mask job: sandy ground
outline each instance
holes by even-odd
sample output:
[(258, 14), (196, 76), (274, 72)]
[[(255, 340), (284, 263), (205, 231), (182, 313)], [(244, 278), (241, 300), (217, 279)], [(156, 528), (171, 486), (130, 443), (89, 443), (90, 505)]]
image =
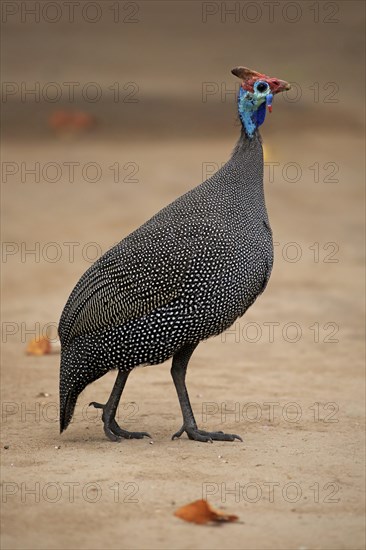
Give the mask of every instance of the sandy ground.
[[(275, 24), (223, 21), (219, 14), (202, 24), (200, 2), (140, 2), (139, 25), (111, 25), (109, 9), (99, 24), (22, 25), (18, 20), (5, 28), (6, 48), (1, 49), (8, 82), (98, 81), (105, 92), (115, 80), (138, 82), (141, 91), (139, 104), (113, 103), (109, 96), (98, 104), (86, 104), (77, 99), (71, 108), (87, 110), (98, 117), (96, 133), (58, 140), (46, 127), (47, 116), (55, 109), (71, 107), (66, 103), (21, 101), (19, 95), (11, 97), (4, 107), (2, 160), (17, 172), (2, 182), (2, 434), (1, 438), (2, 512), (1, 545), (4, 549), (135, 549), (360, 550), (365, 547), (364, 496), (364, 233), (363, 130), (360, 122), (363, 102), (360, 61), (363, 8), (361, 2), (337, 2), (339, 24), (314, 23), (306, 2), (301, 2), (304, 16), (297, 26), (277, 17)], [(202, 101), (202, 83), (214, 81), (221, 91), (233, 85), (229, 70), (236, 62), (273, 71), (273, 76), (301, 83), (302, 101), (288, 103), (279, 98), (263, 130), (267, 166), (265, 170), (267, 204), (275, 239), (275, 265), (269, 285), (261, 298), (228, 333), (200, 345), (192, 358), (188, 374), (188, 388), (198, 424), (205, 429), (219, 429), (240, 434), (244, 442), (201, 444), (183, 438), (171, 442), (171, 436), (181, 425), (181, 412), (167, 365), (135, 370), (128, 381), (118, 413), (119, 424), (128, 429), (149, 431), (154, 439), (114, 444), (105, 439), (98, 411), (87, 408), (89, 401), (106, 401), (116, 377), (112, 372), (86, 389), (79, 399), (73, 423), (61, 437), (58, 432), (58, 383), (59, 353), (34, 358), (25, 354), (26, 343), (41, 332), (53, 335), (68, 294), (91, 261), (165, 205), (201, 181), (227, 159), (237, 137), (234, 100), (231, 96)], [(218, 526), (195, 526), (173, 516), (177, 507), (201, 498), (241, 519), (236, 523)], [(338, 84), (337, 103), (325, 102), (329, 81)], [(319, 3), (321, 21), (334, 8)], [(39, 161), (40, 176), (25, 173)], [(314, 98), (314, 81), (320, 84), (320, 101)], [(100, 178), (95, 182), (92, 162), (97, 163)], [(77, 162), (73, 179), (67, 167)]]
[[(356, 156), (343, 163), (338, 183), (314, 183), (308, 171), (297, 184), (280, 179), (266, 183), (268, 207), (277, 244), (276, 264), (268, 289), (249, 312), (229, 333), (199, 346), (190, 365), (188, 383), (197, 420), (202, 428), (219, 428), (242, 435), (245, 442), (201, 444), (184, 439), (172, 442), (169, 437), (181, 426), (180, 412), (168, 365), (137, 370), (129, 378), (118, 417), (125, 428), (150, 431), (154, 441), (125, 441), (117, 445), (106, 440), (96, 411), (86, 408), (90, 400), (106, 401), (114, 380), (112, 373), (87, 388), (79, 400), (75, 420), (66, 433), (59, 437), (57, 419), (59, 356), (29, 357), (23, 352), (33, 330), (51, 330), (76, 279), (89, 265), (85, 258), (96, 252), (88, 244), (94, 242), (104, 250), (168, 201), (188, 188), (187, 181), (200, 181), (203, 161), (223, 162), (232, 147), (228, 141), (208, 143), (157, 144), (146, 148), (124, 147), (123, 158), (140, 164), (139, 183), (114, 183), (111, 171), (100, 184), (81, 182), (56, 186), (45, 183), (3, 185), (7, 223), (3, 239), (19, 244), (19, 251), (7, 256), (4, 283), (3, 336), (2, 405), (3, 548), (159, 548), (362, 549), (364, 544), (363, 493), (363, 353), (361, 262), (362, 190), (356, 179)], [(213, 504), (241, 517), (239, 523), (218, 527), (188, 525), (172, 515), (177, 507), (204, 496)], [(289, 142), (284, 153), (272, 146), (280, 166), (292, 159), (305, 167), (313, 163), (314, 151), (306, 152), (306, 133), (292, 150)], [(112, 148), (102, 154), (92, 143), (79, 151), (78, 159), (93, 160), (110, 167), (121, 152)], [(35, 150), (8, 147), (7, 158), (34, 159)], [(28, 249), (39, 241), (40, 257), (22, 254), (22, 241)], [(335, 157), (324, 145), (318, 159), (321, 164)], [(63, 255), (57, 262), (50, 261), (55, 255), (49, 243), (57, 243)], [(56, 145), (63, 150), (65, 159), (71, 160), (73, 144)], [(42, 162), (51, 162), (55, 153), (50, 145), (43, 153)], [(76, 241), (74, 261), (70, 261), (69, 250), (63, 243)], [(169, 161), (162, 166), (160, 153), (163, 147)], [(333, 138), (332, 147), (341, 146), (341, 139)], [(360, 143), (356, 138), (352, 144), (355, 151)], [(295, 150), (305, 151), (300, 159)]]

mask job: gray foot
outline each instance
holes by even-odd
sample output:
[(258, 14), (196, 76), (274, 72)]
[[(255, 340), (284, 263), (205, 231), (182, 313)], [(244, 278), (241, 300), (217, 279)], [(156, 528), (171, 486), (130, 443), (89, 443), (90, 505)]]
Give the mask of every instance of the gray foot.
[(109, 418), (106, 413), (105, 405), (96, 402), (92, 402), (88, 405), (103, 410), (102, 419), (104, 426), (104, 431), (108, 439), (114, 442), (120, 441), (123, 439), (141, 439), (145, 437), (152, 437), (146, 432), (130, 432), (121, 428), (115, 420), (114, 418)]
[(202, 442), (225, 441), (234, 441), (236, 440), (243, 441), (241, 437), (235, 434), (227, 434), (221, 431), (215, 432), (208, 432), (191, 427), (187, 427), (187, 428), (183, 425), (181, 429), (172, 436), (172, 440), (181, 436), (185, 431), (187, 434), (189, 439)]

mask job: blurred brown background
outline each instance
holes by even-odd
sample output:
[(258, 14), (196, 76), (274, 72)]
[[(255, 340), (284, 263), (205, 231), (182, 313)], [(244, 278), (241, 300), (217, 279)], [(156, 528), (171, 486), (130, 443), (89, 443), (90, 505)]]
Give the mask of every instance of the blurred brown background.
[[(2, 354), (3, 548), (159, 548), (364, 549), (363, 357), (364, 351), (363, 299), (364, 233), (364, 3), (356, 1), (199, 2), (111, 1), (90, 2), (2, 2)], [(126, 441), (116, 446), (104, 439), (101, 422), (85, 411), (90, 400), (103, 401), (109, 394), (115, 375), (108, 375), (87, 389), (80, 398), (75, 421), (61, 438), (58, 433), (57, 416), (59, 356), (26, 357), (25, 344), (36, 335), (48, 332), (53, 338), (61, 311), (74, 284), (94, 259), (180, 194), (198, 184), (227, 160), (239, 134), (235, 96), (238, 83), (229, 71), (238, 64), (293, 82), (293, 89), (276, 101), (262, 128), (265, 151), (266, 198), (276, 245), (275, 267), (267, 291), (230, 333), (198, 347), (187, 380), (199, 424), (241, 434), (245, 443), (202, 445), (183, 439), (171, 443), (170, 436), (180, 425), (180, 411), (167, 366), (138, 370), (130, 378), (123, 400), (137, 407), (134, 419), (120, 412), (123, 425), (149, 431), (155, 441)], [(191, 526), (172, 516), (175, 508), (204, 496), (205, 482), (216, 488), (209, 502), (239, 516), (242, 522), (220, 528)], [(242, 491), (238, 497), (222, 492), (254, 482), (261, 492), (258, 501)], [(255, 403), (261, 414), (256, 422), (245, 414), (247, 403)], [(285, 496), (287, 483), (301, 489), (301, 497)], [(290, 402), (302, 413), (295, 421), (286, 412)], [(215, 415), (204, 417), (206, 403), (215, 403)], [(278, 484), (272, 500), (266, 483)], [(138, 491), (130, 503), (128, 482)], [(66, 487), (75, 482), (74, 502)], [(268, 403), (277, 403), (273, 419)], [(55, 487), (61, 490), (59, 500), (53, 500)], [(240, 413), (222, 415), (223, 407)], [(275, 322), (273, 339), (267, 325)], [(100, 498), (92, 504), (93, 490)]]

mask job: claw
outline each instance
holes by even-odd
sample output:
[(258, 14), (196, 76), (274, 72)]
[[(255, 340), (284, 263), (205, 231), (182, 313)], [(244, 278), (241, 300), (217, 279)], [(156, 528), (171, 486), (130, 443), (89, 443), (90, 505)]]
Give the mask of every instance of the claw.
[(215, 432), (208, 432), (191, 427), (187, 428), (183, 425), (181, 429), (172, 436), (172, 440), (181, 436), (185, 431), (187, 434), (189, 439), (202, 442), (208, 442), (213, 443), (213, 441), (234, 441), (236, 440), (243, 441), (241, 437), (235, 434), (227, 434), (221, 431)]
[(105, 405), (95, 402), (91, 402), (90, 401), (89, 406), (93, 406), (98, 409), (104, 409)]
[(88, 406), (93, 406), (98, 409), (102, 409), (103, 411), (102, 420), (104, 424), (104, 431), (107, 437), (110, 441), (117, 442), (121, 441), (123, 439), (142, 439), (145, 437), (151, 438), (150, 434), (146, 432), (130, 432), (121, 428), (120, 427), (114, 418), (110, 418), (106, 417), (105, 412), (106, 405), (101, 404), (96, 402), (91, 402)]
[(123, 437), (118, 435), (111, 429), (105, 425), (104, 428), (104, 430), (105, 434), (110, 441), (115, 442), (120, 442), (123, 438)]
[(180, 438), (181, 436), (184, 432), (185, 430), (183, 425), (182, 428), (177, 432), (173, 435), (171, 439), (173, 440), (177, 438)]

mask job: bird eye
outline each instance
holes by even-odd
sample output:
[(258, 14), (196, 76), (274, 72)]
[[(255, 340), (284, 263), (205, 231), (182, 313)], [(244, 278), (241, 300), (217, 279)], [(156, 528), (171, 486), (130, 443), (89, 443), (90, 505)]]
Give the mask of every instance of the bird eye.
[(256, 87), (257, 89), (257, 91), (262, 92), (266, 91), (268, 88), (268, 84), (265, 82), (259, 82)]

